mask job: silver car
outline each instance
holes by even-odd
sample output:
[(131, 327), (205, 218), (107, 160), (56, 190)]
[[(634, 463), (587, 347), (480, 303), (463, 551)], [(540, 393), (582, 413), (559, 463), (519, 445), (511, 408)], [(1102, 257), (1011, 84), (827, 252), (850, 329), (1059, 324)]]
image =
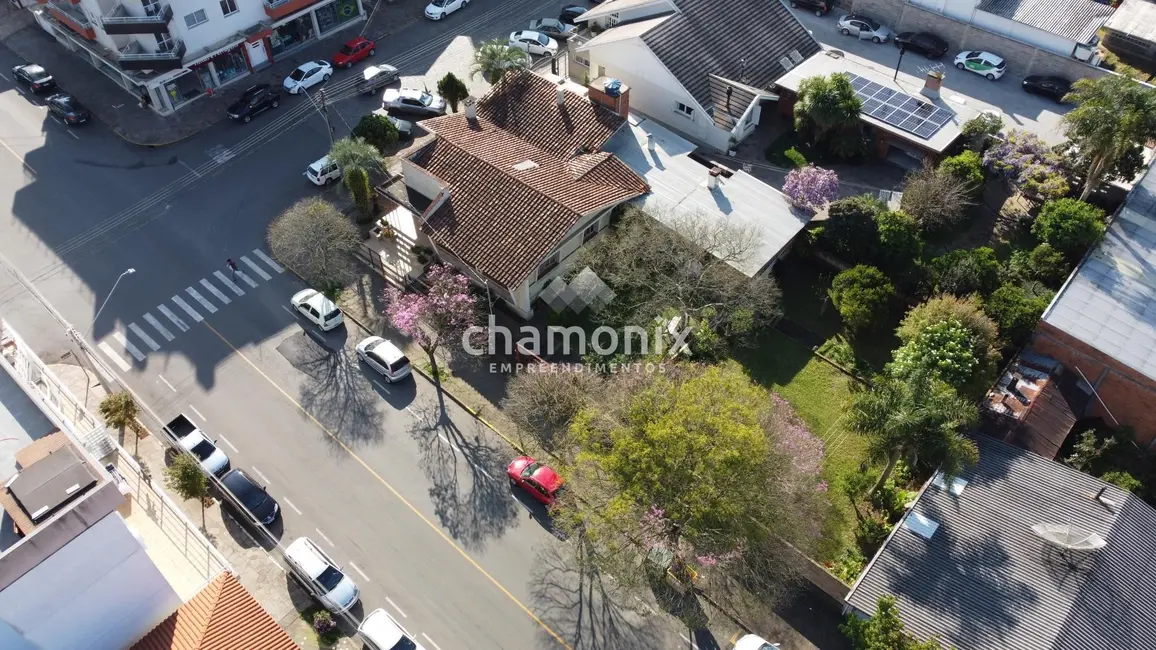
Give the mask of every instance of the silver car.
[(317, 594), (323, 605), (331, 612), (338, 614), (349, 611), (359, 600), (360, 592), (356, 585), (326, 553), (307, 537), (297, 539), (285, 549), (284, 557), (300, 578), (311, 583), (313, 592)]
[(440, 116), (446, 112), (446, 102), (439, 96), (426, 91), (409, 88), (396, 89), (391, 87), (383, 93), (382, 110), (392, 110), (428, 116)]
[(863, 40), (870, 40), (875, 43), (882, 43), (887, 41), (891, 35), (890, 30), (885, 26), (866, 16), (854, 14), (848, 14), (839, 19), (837, 25), (840, 32), (844, 35), (853, 35)]

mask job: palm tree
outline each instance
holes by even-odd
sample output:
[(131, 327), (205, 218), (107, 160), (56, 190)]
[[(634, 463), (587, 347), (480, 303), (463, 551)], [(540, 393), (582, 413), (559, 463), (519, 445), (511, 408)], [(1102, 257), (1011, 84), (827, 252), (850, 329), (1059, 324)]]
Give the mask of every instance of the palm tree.
[(371, 199), (372, 191), (369, 177), (372, 172), (384, 169), (387, 161), (376, 147), (360, 137), (347, 137), (336, 141), (328, 154), (330, 162), (336, 163), (341, 171), (347, 188), (353, 196), (360, 211), (368, 216), (371, 211)]
[(474, 62), (471, 68), (471, 77), (480, 76), (491, 84), (497, 84), (507, 70), (527, 68), (528, 62), (528, 55), (521, 50), (507, 46), (507, 42), (499, 38), (489, 41), (483, 42), (476, 51), (474, 57)]
[(857, 397), (850, 413), (850, 424), (853, 429), (869, 437), (868, 453), (874, 461), (887, 463), (883, 473), (872, 488), (872, 494), (885, 484), (900, 458), (913, 462), (919, 458), (930, 464), (939, 466), (946, 476), (957, 475), (965, 466), (973, 464), (978, 458), (975, 444), (961, 435), (961, 431), (977, 422), (978, 412), (975, 405), (957, 395), (952, 388), (924, 373), (919, 373), (906, 380), (880, 377), (872, 387)]
[[(107, 426), (119, 429), (119, 439), (123, 445), (125, 429), (130, 427), (135, 433), (138, 426), (136, 420), (139, 413), (139, 408), (130, 394), (124, 391), (107, 395), (101, 402), (98, 408), (99, 413)], [(139, 433), (136, 440), (139, 447)]]

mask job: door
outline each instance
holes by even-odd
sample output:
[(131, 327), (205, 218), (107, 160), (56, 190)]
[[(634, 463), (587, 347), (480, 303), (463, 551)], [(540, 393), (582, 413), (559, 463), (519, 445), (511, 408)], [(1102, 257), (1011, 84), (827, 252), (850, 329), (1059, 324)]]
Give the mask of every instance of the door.
[(265, 46), (264, 39), (261, 39), (247, 44), (246, 52), (250, 68), (255, 69), (267, 63), (268, 61), (268, 53)]

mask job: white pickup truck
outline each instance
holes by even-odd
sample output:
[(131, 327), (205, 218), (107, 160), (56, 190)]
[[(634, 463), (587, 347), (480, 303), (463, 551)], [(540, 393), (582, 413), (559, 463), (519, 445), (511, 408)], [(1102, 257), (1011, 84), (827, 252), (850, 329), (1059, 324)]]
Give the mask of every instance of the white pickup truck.
[(166, 428), (181, 447), (188, 451), (198, 459), (202, 468), (214, 475), (221, 475), (228, 469), (230, 462), (226, 454), (210, 439), (186, 416), (181, 414), (167, 424)]

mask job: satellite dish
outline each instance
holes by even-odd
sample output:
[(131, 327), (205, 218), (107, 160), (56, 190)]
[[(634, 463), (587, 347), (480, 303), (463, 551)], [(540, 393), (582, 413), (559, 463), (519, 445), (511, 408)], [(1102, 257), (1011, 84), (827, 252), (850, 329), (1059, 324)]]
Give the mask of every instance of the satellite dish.
[(1033, 532), (1050, 544), (1066, 550), (1094, 551), (1105, 546), (1107, 542), (1102, 536), (1097, 533), (1067, 524), (1067, 525), (1040, 523), (1031, 527)]

